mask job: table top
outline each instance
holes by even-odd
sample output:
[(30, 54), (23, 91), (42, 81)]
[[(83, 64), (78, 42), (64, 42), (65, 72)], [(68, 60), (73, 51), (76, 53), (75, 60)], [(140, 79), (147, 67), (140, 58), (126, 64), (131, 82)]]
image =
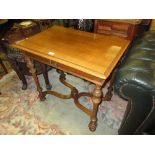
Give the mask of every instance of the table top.
[(16, 42), (13, 46), (22, 50), (27, 54), (31, 53), (42, 57), (55, 62), (60, 63), (66, 66), (69, 66), (75, 70), (84, 72), (90, 75), (104, 80), (107, 79), (110, 74), (114, 68), (129, 45), (130, 41), (123, 38), (120, 38), (116, 36), (109, 36), (97, 34), (66, 28), (59, 26), (54, 26), (33, 36), (19, 42)]

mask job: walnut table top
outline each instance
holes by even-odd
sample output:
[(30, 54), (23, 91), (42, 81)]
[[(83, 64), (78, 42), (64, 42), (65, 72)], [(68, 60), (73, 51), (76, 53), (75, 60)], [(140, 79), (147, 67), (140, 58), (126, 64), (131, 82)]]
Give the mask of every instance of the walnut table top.
[(12, 45), (24, 51), (26, 55), (27, 55), (42, 62), (64, 71), (85, 79), (92, 82), (96, 84), (102, 85), (103, 83), (108, 77), (113, 70), (123, 54), (126, 50), (130, 42), (130, 41), (123, 38), (120, 38), (116, 36), (109, 36), (97, 34), (66, 28), (59, 26), (54, 26), (44, 31), (26, 39), (16, 43)]

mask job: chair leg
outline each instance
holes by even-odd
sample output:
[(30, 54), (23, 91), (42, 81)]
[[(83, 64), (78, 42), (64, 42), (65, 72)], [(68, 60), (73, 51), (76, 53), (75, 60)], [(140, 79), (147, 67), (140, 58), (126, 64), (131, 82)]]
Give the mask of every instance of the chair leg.
[(4, 70), (5, 74), (9, 73), (8, 72), (4, 64), (0, 58), (0, 63)]
[(23, 83), (22, 88), (24, 90), (28, 89), (27, 88), (27, 82), (25, 77), (22, 72), (21, 72), (17, 63), (15, 60), (10, 60), (11, 65), (13, 69), (14, 69), (17, 74), (19, 78), (22, 82)]

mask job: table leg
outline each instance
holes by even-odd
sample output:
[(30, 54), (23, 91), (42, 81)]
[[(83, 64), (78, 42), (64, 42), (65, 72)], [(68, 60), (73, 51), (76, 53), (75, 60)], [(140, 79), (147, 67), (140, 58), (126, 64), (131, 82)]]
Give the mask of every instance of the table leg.
[(113, 86), (115, 78), (116, 70), (117, 69), (115, 69), (112, 74), (109, 85), (108, 89), (107, 87), (108, 90), (103, 98), (104, 101), (110, 101), (113, 95), (112, 91), (113, 93)]
[(49, 81), (48, 74), (47, 65), (43, 64), (40, 64), (42, 69), (43, 76), (45, 80), (46, 88), (47, 90), (51, 90), (52, 86)]
[(45, 95), (42, 91), (42, 89), (39, 82), (36, 72), (36, 69), (35, 69), (33, 61), (31, 60), (32, 59), (27, 56), (25, 56), (26, 61), (27, 65), (27, 66), (29, 69), (29, 70), (33, 77), (36, 85), (37, 86), (37, 90), (39, 93), (39, 97), (41, 101), (45, 100)]
[(92, 131), (95, 131), (96, 130), (97, 122), (97, 115), (98, 107), (102, 100), (102, 93), (103, 95), (102, 91), (101, 86), (96, 85), (95, 89), (94, 89), (92, 98), (93, 104), (93, 110), (91, 116), (90, 115), (91, 120), (88, 126), (90, 127), (88, 128)]

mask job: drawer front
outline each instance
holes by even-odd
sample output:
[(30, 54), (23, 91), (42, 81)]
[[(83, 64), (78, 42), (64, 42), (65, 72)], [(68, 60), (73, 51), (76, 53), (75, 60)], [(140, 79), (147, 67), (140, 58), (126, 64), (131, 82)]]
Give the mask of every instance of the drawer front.
[(111, 35), (115, 35), (123, 37), (128, 37), (128, 33), (130, 25), (131, 24), (123, 23), (110, 22), (108, 21), (109, 22), (105, 21), (98, 21), (97, 26), (97, 33), (107, 34)]
[(54, 67), (55, 68), (59, 67), (58, 66), (58, 63), (52, 60), (50, 60), (50, 65)]
[(114, 30), (123, 31), (127, 32), (129, 27), (129, 24), (112, 24), (112, 29)]

